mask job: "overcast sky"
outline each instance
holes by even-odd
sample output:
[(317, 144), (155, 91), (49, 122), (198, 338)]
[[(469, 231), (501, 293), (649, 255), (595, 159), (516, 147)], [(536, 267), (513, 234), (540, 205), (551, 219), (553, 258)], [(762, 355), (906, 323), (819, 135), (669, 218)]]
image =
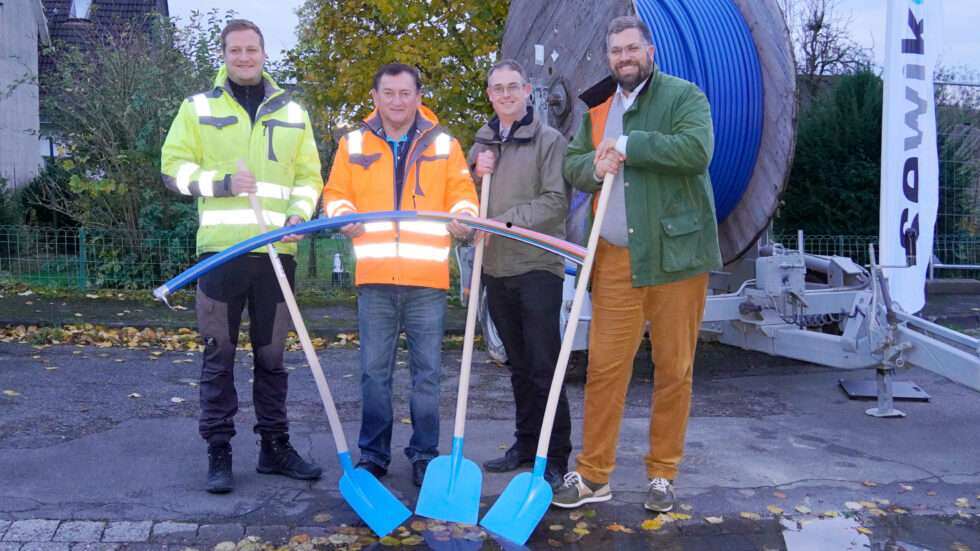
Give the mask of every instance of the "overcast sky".
[[(169, 0), (171, 15), (179, 17), (186, 21), (192, 10), (206, 11), (211, 8), (217, 8), (222, 11), (233, 9), (242, 17), (253, 20), (262, 28), (266, 40), (268, 53), (274, 58), (283, 50), (295, 45), (298, 20), (294, 11), (303, 2), (299, 0), (280, 0), (274, 3), (263, 0)], [(975, 71), (980, 71), (980, 30), (977, 25), (980, 20), (980, 0), (944, 0), (944, 47), (940, 61), (947, 66), (964, 65)], [(838, 0), (842, 14), (851, 18), (850, 30), (855, 39), (865, 47), (874, 48), (875, 58), (879, 65), (883, 63), (884, 23), (884, 8), (886, 0)]]

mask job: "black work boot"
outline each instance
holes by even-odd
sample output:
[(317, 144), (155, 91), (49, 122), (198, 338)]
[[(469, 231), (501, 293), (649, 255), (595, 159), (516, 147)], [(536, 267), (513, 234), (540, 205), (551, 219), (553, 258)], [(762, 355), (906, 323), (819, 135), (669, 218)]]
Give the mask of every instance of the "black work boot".
[(229, 443), (215, 444), (208, 446), (209, 466), (206, 489), (209, 493), (221, 494), (230, 492), (233, 488), (232, 459), (232, 451)]
[(315, 480), (321, 477), (322, 469), (313, 463), (305, 461), (291, 445), (289, 441), (289, 435), (285, 433), (277, 434), (262, 434), (260, 454), (256, 471), (263, 474), (280, 474), (291, 478), (303, 480)]

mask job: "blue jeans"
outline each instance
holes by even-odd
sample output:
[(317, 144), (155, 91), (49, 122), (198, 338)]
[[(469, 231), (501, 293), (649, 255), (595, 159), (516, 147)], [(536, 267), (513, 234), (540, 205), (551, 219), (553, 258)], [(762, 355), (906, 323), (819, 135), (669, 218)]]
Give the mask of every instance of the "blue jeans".
[(358, 287), (358, 314), (362, 395), (362, 421), (358, 443), (362, 458), (387, 469), (391, 456), (390, 444), (393, 424), (392, 401), (392, 377), (400, 331), (405, 330), (409, 351), (409, 364), (412, 382), (410, 409), (413, 433), (405, 453), (411, 462), (438, 457), (441, 365), (441, 350), (447, 299), (446, 290), (420, 287), (385, 285), (363, 285)]

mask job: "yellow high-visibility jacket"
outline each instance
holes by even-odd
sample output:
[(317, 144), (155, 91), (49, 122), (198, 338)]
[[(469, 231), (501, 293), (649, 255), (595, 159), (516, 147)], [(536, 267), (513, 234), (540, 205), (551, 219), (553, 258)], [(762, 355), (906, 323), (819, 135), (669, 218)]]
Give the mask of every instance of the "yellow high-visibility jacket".
[[(258, 182), (257, 194), (261, 202), (266, 224), (270, 230), (282, 227), (293, 214), (308, 221), (312, 216), (322, 188), (321, 167), (308, 113), (264, 72), (265, 99), (258, 109), (254, 125), (230, 90), (226, 66), (222, 66), (210, 91), (194, 95), (183, 102), (167, 136), (162, 152), (162, 178), (168, 189), (197, 198), (199, 225), (197, 236), (197, 253), (216, 252), (261, 233), (247, 196), (233, 196), (230, 190), (231, 177), (238, 169), (238, 161), (243, 160)], [(296, 254), (296, 243), (280, 243), (275, 247), (283, 254)]]

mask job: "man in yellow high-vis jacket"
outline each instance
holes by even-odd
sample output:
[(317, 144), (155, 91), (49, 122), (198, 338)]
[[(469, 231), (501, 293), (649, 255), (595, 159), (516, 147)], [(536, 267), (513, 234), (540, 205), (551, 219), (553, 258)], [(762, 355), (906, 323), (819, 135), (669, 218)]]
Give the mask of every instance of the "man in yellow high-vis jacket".
[[(173, 191), (197, 198), (198, 214), (197, 251), (203, 258), (262, 232), (247, 196), (254, 193), (261, 202), (265, 224), (271, 229), (297, 224), (312, 217), (322, 186), (319, 158), (308, 113), (264, 72), (264, 41), (259, 27), (247, 20), (231, 20), (221, 33), (224, 61), (211, 90), (191, 96), (181, 105), (162, 150), (162, 174), (165, 185)], [(298, 479), (318, 479), (322, 469), (302, 459), (289, 442), (286, 403), (288, 376), (282, 361), (289, 320), (288, 313), (271, 264), (263, 247), (209, 272), (198, 281), (196, 312), (205, 347), (200, 387), (201, 416), (198, 431), (208, 443), (209, 468), (206, 490), (223, 494), (233, 488), (230, 439), (235, 435), (234, 418), (238, 408), (233, 369), (242, 311), (248, 306), (254, 362), (253, 398), (256, 420), (254, 431), (262, 436), (257, 471), (267, 474), (279, 474)], [(294, 281), (297, 236), (287, 236), (277, 247), (291, 285)]]

